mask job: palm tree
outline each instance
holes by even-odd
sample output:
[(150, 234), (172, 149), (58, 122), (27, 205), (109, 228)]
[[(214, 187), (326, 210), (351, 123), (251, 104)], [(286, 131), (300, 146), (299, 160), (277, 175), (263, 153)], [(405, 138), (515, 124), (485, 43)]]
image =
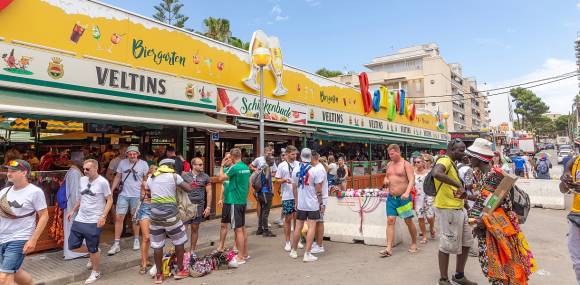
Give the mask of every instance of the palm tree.
[(231, 38), (230, 24), (229, 20), (226, 19), (209, 17), (203, 20), (203, 22), (207, 30), (204, 35), (208, 37), (225, 43), (229, 43)]

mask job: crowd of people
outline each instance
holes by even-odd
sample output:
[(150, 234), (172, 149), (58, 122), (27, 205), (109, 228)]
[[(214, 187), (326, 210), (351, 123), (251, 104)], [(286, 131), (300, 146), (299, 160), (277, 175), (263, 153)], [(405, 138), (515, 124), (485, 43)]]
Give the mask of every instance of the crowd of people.
[[(491, 142), (479, 138), (468, 149), (461, 140), (451, 140), (446, 152), (434, 157), (426, 153), (414, 153), (409, 161), (404, 158), (398, 145), (389, 145), (387, 149), (390, 160), (386, 167), (383, 189), (389, 193), (386, 202), (386, 248), (378, 253), (385, 258), (392, 255), (396, 218), (403, 218), (410, 235), (409, 254), (415, 254), (420, 246), (439, 236), (438, 254), (440, 275), (439, 284), (476, 284), (465, 277), (465, 265), (470, 254), (479, 258), (482, 271), (492, 284), (525, 284), (535, 268), (535, 261), (529, 249), (509, 197), (504, 200), (494, 214), (485, 214), (482, 210), (484, 201), (492, 194), (501, 170), (508, 171), (498, 153), (491, 150)], [(165, 277), (161, 271), (166, 241), (173, 243), (178, 269), (173, 276), (176, 280), (190, 275), (183, 262), (187, 241), (191, 252), (196, 250), (200, 224), (209, 217), (213, 200), (209, 176), (203, 172), (204, 162), (199, 158), (192, 159), (188, 170), (172, 148), (155, 163), (148, 164), (136, 145), (121, 149), (119, 156), (109, 155), (110, 161), (105, 169), (98, 160), (90, 158), (70, 166), (65, 179), (68, 200), (65, 212), (65, 259), (89, 255), (87, 267), (92, 271), (85, 284), (95, 283), (101, 276), (99, 244), (103, 227), (111, 211), (115, 217), (115, 233), (112, 245), (106, 254), (114, 255), (121, 251), (121, 233), (126, 223), (131, 223), (134, 236), (133, 250), (141, 250), (140, 273), (145, 275), (154, 264), (157, 271), (154, 277), (154, 284), (162, 283)], [(276, 237), (269, 226), (269, 216), (275, 184), (280, 184), (282, 202), (283, 248), (295, 260), (301, 250), (304, 263), (318, 261), (317, 255), (324, 252), (324, 223), (329, 194), (335, 189), (345, 189), (349, 171), (343, 157), (325, 156), (306, 147), (300, 150), (290, 144), (283, 151), (280, 163), (276, 164), (271, 147), (266, 147), (263, 154), (248, 165), (242, 161), (242, 151), (237, 148), (230, 149), (222, 160), (217, 179), (224, 184), (224, 190), (216, 200), (222, 211), (218, 251), (225, 251), (228, 231), (233, 229), (235, 260), (238, 265), (243, 265), (250, 259), (245, 219), (250, 188), (257, 202), (258, 228), (254, 234), (269, 238)], [(28, 182), (27, 176), (33, 169), (28, 161), (16, 158), (6, 164), (10, 186), (0, 190), (0, 280), (2, 284), (32, 284), (32, 279), (21, 267), (25, 253), (32, 251), (47, 222), (46, 202), (42, 190)], [(574, 204), (570, 217), (570, 248), (577, 276), (579, 272), (578, 233), (579, 194), (574, 194)], [(575, 158), (563, 176), (561, 188), (563, 192), (579, 189), (580, 158)], [(455, 273), (449, 279), (448, 270), (450, 255), (457, 255)], [(429, 196), (424, 188), (431, 175), (437, 195)], [(180, 200), (182, 194), (186, 195), (189, 207), (184, 214)], [(149, 248), (153, 249), (153, 264), (149, 260)], [(416, 216), (419, 222), (419, 232), (412, 219)], [(132, 222), (124, 218), (128, 213), (133, 217)], [(505, 254), (513, 257), (505, 261)]]

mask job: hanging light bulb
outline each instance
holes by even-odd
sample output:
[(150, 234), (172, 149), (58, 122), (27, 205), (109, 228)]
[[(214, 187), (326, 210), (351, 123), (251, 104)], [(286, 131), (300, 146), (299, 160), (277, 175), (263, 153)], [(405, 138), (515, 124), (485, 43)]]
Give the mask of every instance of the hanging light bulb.
[(323, 144), (323, 140), (319, 140), (319, 145), (322, 146)]

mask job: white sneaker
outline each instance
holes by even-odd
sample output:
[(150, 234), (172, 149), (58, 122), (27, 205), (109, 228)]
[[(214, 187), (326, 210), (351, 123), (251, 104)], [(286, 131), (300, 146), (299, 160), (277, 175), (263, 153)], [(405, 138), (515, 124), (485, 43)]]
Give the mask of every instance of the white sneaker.
[(290, 252), (289, 256), (294, 259), (296, 259), (298, 256), (297, 251), (293, 249), (290, 251)]
[(318, 260), (318, 258), (310, 253), (308, 252), (307, 251), (304, 255), (303, 261), (306, 262), (313, 262)]
[(138, 239), (134, 239), (133, 250), (134, 250), (136, 251), (140, 249), (140, 240)]
[(298, 246), (299, 249), (303, 249), (304, 247), (304, 243), (303, 245), (302, 241), (299, 241)]
[(286, 242), (284, 249), (286, 252), (290, 252), (291, 250), (291, 246), (290, 242)]
[(278, 218), (280, 219), (277, 219), (274, 223), (279, 226), (284, 226), (284, 220), (283, 222), (282, 218)]
[(92, 263), (90, 259), (89, 260), (86, 265), (87, 270), (92, 270)]
[(323, 253), (325, 252), (324, 247), (321, 247), (317, 245), (315, 246), (313, 245), (311, 249), (311, 253), (314, 254)]
[(87, 280), (86, 278), (85, 284), (91, 284), (95, 282), (102, 277), (101, 273), (99, 272), (92, 271), (91, 274)]
[(115, 254), (119, 252), (120, 252), (120, 247), (118, 243), (114, 243), (113, 245), (108, 252), (109, 257), (110, 256)]

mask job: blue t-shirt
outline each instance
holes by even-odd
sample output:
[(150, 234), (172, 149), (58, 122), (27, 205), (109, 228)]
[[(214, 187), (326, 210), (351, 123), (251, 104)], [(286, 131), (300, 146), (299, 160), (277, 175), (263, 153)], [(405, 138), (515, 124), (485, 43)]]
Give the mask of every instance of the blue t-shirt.
[(525, 160), (520, 156), (518, 156), (512, 159), (513, 164), (514, 162), (515, 168), (515, 169), (520, 170), (524, 170), (525, 168)]

